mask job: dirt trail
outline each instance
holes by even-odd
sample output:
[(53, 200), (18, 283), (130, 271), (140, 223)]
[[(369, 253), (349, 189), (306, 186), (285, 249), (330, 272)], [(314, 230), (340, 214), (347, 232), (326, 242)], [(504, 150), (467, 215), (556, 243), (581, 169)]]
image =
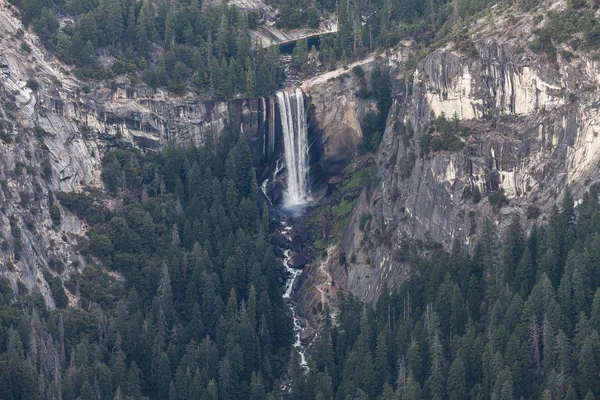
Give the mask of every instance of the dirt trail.
[(375, 55), (372, 55), (364, 59), (357, 61), (348, 65), (347, 67), (344, 67), (315, 76), (310, 78), (306, 80), (301, 84), (301, 88), (306, 91), (308, 87), (320, 85), (324, 83), (331, 79), (337, 78), (342, 74), (351, 72), (352, 68), (356, 66), (361, 66), (369, 63), (375, 60), (379, 56)]
[[(323, 307), (329, 303), (329, 291), (332, 286), (332, 278), (328, 270), (330, 263), (337, 251), (337, 246), (333, 245), (328, 248), (327, 252), (327, 256), (320, 264), (317, 273), (318, 274), (317, 281), (322, 280), (322, 283), (315, 286), (317, 290), (320, 294), (321, 300)], [(335, 321), (335, 313), (332, 313), (331, 318)]]

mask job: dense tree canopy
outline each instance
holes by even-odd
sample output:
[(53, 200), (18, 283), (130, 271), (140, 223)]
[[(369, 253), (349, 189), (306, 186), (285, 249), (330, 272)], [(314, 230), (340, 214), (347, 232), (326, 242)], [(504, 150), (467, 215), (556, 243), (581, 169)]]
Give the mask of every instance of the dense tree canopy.
[(335, 327), (328, 325), (316, 344), (310, 362), (310, 374), (297, 374), (293, 399), (315, 398), (444, 399), (594, 398), (600, 395), (598, 372), (600, 365), (600, 283), (599, 262), (600, 236), (598, 188), (593, 186), (584, 198), (576, 221), (571, 193), (567, 190), (560, 209), (555, 209), (545, 227), (535, 227), (525, 236), (519, 218), (515, 217), (506, 232), (500, 235), (490, 222), (484, 227), (483, 234), (471, 258), (457, 243), (449, 253), (432, 243), (411, 243), (405, 256), (414, 268), (410, 281), (392, 290), (385, 289), (375, 308), (365, 307), (353, 295), (342, 295), (340, 314)]
[[(23, 24), (32, 26), (47, 48), (55, 52), (65, 62), (76, 66), (80, 77), (104, 79), (127, 73), (134, 81), (141, 79), (154, 88), (165, 87), (172, 92), (181, 94), (191, 89), (207, 97), (224, 99), (239, 96), (260, 96), (272, 94), (283, 83), (284, 75), (277, 46), (263, 50), (260, 43), (252, 43), (250, 32), (264, 22), (258, 11), (242, 11), (226, 3), (205, 3), (194, 0), (146, 0), (137, 2), (132, 0), (12, 0), (20, 8)], [(452, 25), (488, 7), (492, 0), (461, 0), (456, 4), (443, 0), (426, 2), (415, 0), (377, 0), (366, 2), (352, 0), (335, 3), (330, 0), (274, 0), (268, 2), (279, 9), (277, 26), (284, 29), (318, 28), (322, 18), (336, 17), (338, 24), (338, 34), (321, 40), (318, 57), (328, 68), (335, 68), (353, 59), (359, 59), (375, 49), (386, 49), (409, 37), (424, 45), (449, 32)], [(595, 21), (588, 20), (589, 41), (595, 41)], [(301, 64), (297, 70), (305, 74), (311, 72)]]
[[(143, 155), (136, 151), (113, 150), (103, 158), (103, 181), (120, 205), (109, 211), (99, 203), (105, 200), (84, 194), (63, 194), (58, 197), (61, 204), (88, 222), (90, 229), (81, 250), (91, 262), (80, 275), (75, 274), (65, 285), (82, 308), (68, 310), (64, 290), (48, 276), (59, 310), (47, 312), (37, 294), (24, 299), (21, 304), (11, 302), (11, 289), (2, 281), (0, 312), (0, 399), (46, 398), (79, 399), (139, 398), (143, 395), (155, 399), (198, 399), (264, 398), (268, 392), (279, 389), (278, 381), (289, 358), (292, 336), (292, 320), (281, 296), (276, 262), (269, 241), (268, 213), (259, 209), (255, 202), (257, 190), (248, 139), (227, 128), (217, 148), (172, 146), (157, 154)], [(115, 279), (115, 272), (123, 277)]]

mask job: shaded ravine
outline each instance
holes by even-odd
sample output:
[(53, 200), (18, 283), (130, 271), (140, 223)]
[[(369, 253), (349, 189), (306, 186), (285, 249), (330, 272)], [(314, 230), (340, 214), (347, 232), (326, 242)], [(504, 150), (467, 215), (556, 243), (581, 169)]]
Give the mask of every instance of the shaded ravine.
[[(302, 269), (297, 269), (290, 266), (289, 263), (292, 258), (292, 253), (291, 249), (286, 249), (284, 252), (284, 259), (283, 264), (289, 276), (286, 282), (285, 291), (282, 297), (286, 302), (292, 313), (294, 326), (294, 332), (295, 340), (293, 346), (298, 352), (300, 357), (300, 366), (308, 371), (308, 366), (306, 359), (305, 349), (301, 341), (301, 335), (303, 328), (296, 313), (295, 304), (291, 297), (292, 296), (294, 284), (298, 276), (302, 273)], [(282, 233), (288, 241), (291, 241), (290, 234), (292, 230), (292, 226), (288, 225), (286, 222), (282, 222), (283, 227)]]
[[(309, 152), (307, 118), (304, 103), (304, 93), (299, 87), (294, 90), (280, 91), (276, 94), (282, 128), (284, 151), (284, 159), (286, 175), (286, 186), (283, 196), (282, 211), (287, 214), (291, 214), (292, 218), (286, 218), (282, 223), (281, 232), (288, 244), (292, 244), (292, 236), (294, 217), (304, 214), (306, 205), (312, 201), (309, 179)], [(282, 297), (290, 309), (293, 318), (295, 339), (293, 347), (299, 354), (300, 359), (299, 363), (301, 368), (308, 372), (308, 365), (306, 360), (305, 349), (301, 340), (303, 328), (296, 310), (296, 305), (292, 298), (295, 283), (297, 278), (302, 272), (305, 261), (300, 265), (292, 261), (296, 255), (289, 246), (283, 253), (283, 264), (287, 274), (285, 290)]]

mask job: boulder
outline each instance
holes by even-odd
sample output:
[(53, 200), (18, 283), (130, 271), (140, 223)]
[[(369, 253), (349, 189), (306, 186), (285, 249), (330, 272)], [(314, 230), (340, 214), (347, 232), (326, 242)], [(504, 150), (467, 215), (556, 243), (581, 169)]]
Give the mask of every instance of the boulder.
[(303, 255), (297, 255), (293, 257), (292, 257), (288, 263), (288, 265), (292, 268), (297, 269), (301, 269), (305, 267), (307, 262), (307, 258)]
[(277, 246), (271, 246), (273, 247), (273, 251), (276, 257), (281, 258), (285, 257), (284, 256), (284, 251), (281, 247)]
[(282, 234), (278, 232), (277, 232), (271, 235), (271, 244), (272, 244), (279, 247), (284, 247), (286, 246), (288, 242), (286, 237)]
[(299, 235), (295, 235), (292, 239), (290, 243), (290, 248), (293, 252), (298, 253), (302, 252), (303, 246), (303, 241)]

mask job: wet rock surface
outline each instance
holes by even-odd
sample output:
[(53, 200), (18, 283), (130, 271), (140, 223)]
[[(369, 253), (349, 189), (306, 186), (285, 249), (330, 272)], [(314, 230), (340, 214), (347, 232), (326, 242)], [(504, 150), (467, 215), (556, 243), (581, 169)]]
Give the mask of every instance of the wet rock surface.
[(290, 267), (297, 269), (303, 269), (306, 265), (307, 261), (308, 261), (305, 256), (300, 254), (301, 255), (296, 255), (292, 257), (288, 263)]

